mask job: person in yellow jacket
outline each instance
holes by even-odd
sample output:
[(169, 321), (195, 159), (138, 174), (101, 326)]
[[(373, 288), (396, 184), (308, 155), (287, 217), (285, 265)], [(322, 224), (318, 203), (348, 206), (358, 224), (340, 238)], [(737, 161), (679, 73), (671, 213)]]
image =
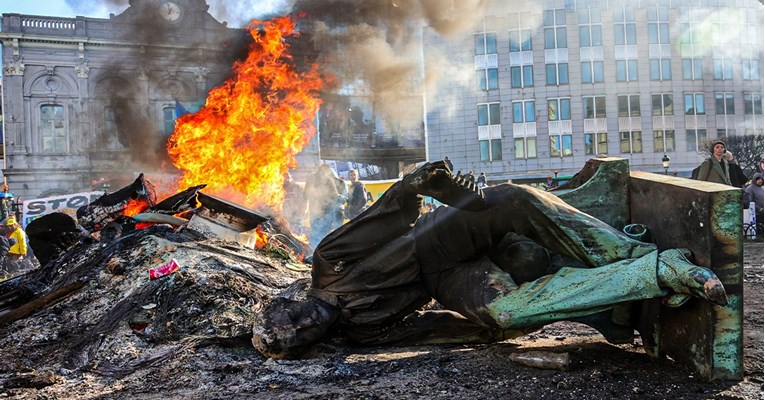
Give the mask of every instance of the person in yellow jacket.
[(8, 260), (14, 263), (18, 266), (27, 255), (27, 244), (26, 235), (21, 226), (17, 223), (15, 218), (11, 217), (6, 222), (7, 231), (6, 236), (12, 244), (7, 255)]

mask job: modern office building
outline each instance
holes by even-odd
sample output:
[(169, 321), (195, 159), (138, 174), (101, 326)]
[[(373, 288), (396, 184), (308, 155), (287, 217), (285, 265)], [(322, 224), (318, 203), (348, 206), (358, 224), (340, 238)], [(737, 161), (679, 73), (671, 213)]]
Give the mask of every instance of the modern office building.
[(426, 31), (424, 42), (425, 61), (430, 63), (438, 51), (447, 55), (442, 67), (451, 73), (435, 94), (427, 98), (426, 128), (429, 159), (449, 157), (460, 171), (485, 172), (492, 182), (533, 177), (542, 178), (556, 171), (563, 176), (577, 172), (588, 159), (602, 154), (629, 159), (632, 169), (665, 173), (661, 163), (665, 153), (671, 161), (669, 172), (687, 175), (706, 155), (706, 140), (734, 135), (763, 134), (762, 96), (763, 92), (763, 3), (753, 0), (677, 0), (631, 1), (555, 0), (516, 2), (490, 1), (481, 26), (472, 35), (446, 41)]

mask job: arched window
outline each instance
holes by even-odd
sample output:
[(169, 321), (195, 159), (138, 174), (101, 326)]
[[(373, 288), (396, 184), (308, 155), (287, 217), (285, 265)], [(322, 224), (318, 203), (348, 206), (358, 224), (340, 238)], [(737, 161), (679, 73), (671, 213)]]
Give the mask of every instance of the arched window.
[(68, 145), (64, 107), (57, 104), (46, 104), (40, 106), (40, 136), (42, 144), (42, 153), (66, 153), (68, 150)]

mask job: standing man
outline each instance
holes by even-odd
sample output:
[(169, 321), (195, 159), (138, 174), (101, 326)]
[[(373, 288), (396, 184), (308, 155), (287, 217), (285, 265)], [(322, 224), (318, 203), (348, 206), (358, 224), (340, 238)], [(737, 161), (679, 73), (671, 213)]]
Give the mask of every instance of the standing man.
[(485, 173), (481, 171), (476, 181), (476, 185), (477, 184), (479, 188), (483, 188), (487, 186), (487, 182)]
[(752, 179), (752, 183), (744, 190), (749, 194), (751, 201), (755, 202), (755, 212), (757, 225), (757, 234), (762, 236), (763, 216), (763, 173), (755, 173)]
[(9, 273), (13, 274), (21, 270), (22, 264), (27, 254), (27, 242), (25, 233), (13, 217), (11, 217), (6, 222), (7, 232), (5, 236), (12, 245), (11, 245), (6, 257), (6, 261), (8, 264), (6, 268)]
[(729, 166), (727, 160), (725, 160), (724, 155), (726, 148), (724, 141), (718, 140), (712, 144), (711, 157), (703, 162), (699, 170), (698, 179), (700, 180), (724, 184), (727, 185), (732, 185), (730, 177)]
[(350, 169), (348, 173), (348, 177), (351, 184), (349, 192), (348, 203), (346, 210), (346, 217), (349, 219), (353, 219), (365, 209), (367, 198), (367, 191), (363, 183), (358, 180), (358, 172), (354, 169)]
[(472, 170), (470, 170), (467, 175), (466, 177), (470, 182), (474, 183), (476, 182), (476, 178)]

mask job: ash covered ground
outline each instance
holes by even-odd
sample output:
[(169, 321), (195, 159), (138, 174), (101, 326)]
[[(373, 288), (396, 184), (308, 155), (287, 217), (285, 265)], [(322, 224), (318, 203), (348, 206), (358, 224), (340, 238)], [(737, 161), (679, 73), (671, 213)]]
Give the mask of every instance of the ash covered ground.
[[(652, 359), (642, 351), (638, 335), (632, 345), (610, 345), (595, 331), (583, 325), (565, 322), (553, 324), (525, 337), (491, 345), (466, 345), (358, 348), (337, 339), (315, 347), (303, 360), (275, 360), (262, 357), (249, 343), (253, 314), (259, 305), (297, 278), (309, 276), (298, 264), (274, 252), (245, 249), (238, 244), (212, 239), (189, 230), (173, 231), (159, 225), (109, 243), (82, 243), (43, 269), (26, 274), (24, 279), (57, 282), (50, 284), (77, 288), (26, 316), (4, 325), (0, 331), (0, 397), (24, 399), (134, 399), (329, 398), (396, 399), (400, 398), (631, 399), (759, 399), (763, 397), (763, 246), (761, 242), (745, 242), (744, 381), (705, 381), (669, 359)], [(531, 350), (568, 353), (572, 362), (566, 370), (535, 369), (509, 361), (510, 355)], [(152, 281), (147, 270), (171, 258), (178, 260), (180, 271)]]

